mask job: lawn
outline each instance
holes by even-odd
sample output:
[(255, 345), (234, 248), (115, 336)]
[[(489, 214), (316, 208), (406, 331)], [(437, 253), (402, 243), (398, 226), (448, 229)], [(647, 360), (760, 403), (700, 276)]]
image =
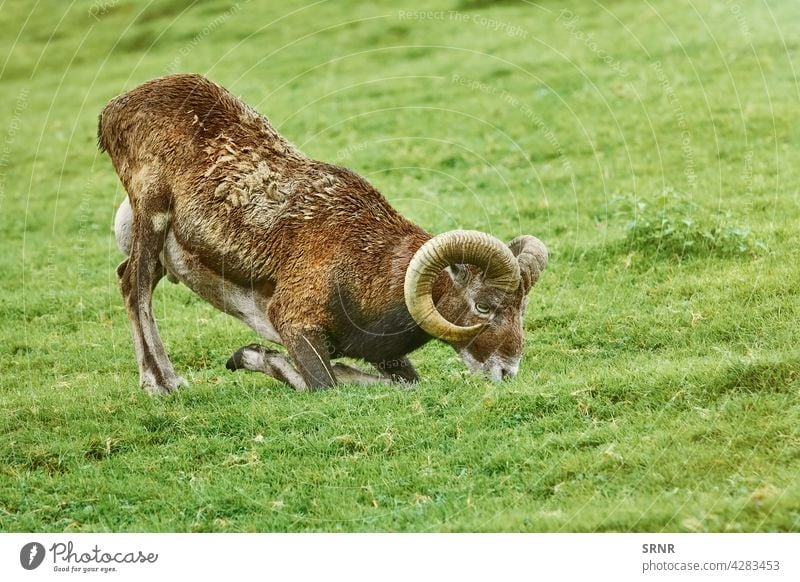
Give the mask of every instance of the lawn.
[[(103, 0), (56, 3), (8, 0), (0, 5), (0, 86), (5, 99), (0, 126), (0, 531), (800, 531), (800, 233), (800, 126), (797, 122), (800, 5), (795, 0), (642, 2), (638, 0), (503, 2), (457, 0), (404, 8), (399, 3), (157, 2)], [(240, 323), (208, 306), (184, 287), (161, 282), (154, 299), (160, 330), (176, 368), (191, 386), (169, 397), (149, 397), (141, 388), (114, 269), (121, 260), (112, 232), (113, 215), (125, 194), (109, 161), (95, 146), (97, 115), (109, 99), (151, 78), (178, 71), (204, 73), (258, 109), (311, 157), (350, 167), (367, 178), (404, 214), (434, 234), (457, 228), (482, 229), (506, 240), (523, 233), (539, 236), (550, 247), (550, 264), (531, 295), (525, 320), (526, 351), (518, 377), (497, 385), (469, 375), (450, 347), (433, 342), (411, 356), (424, 380), (414, 388), (341, 386), (326, 392), (298, 393), (263, 375), (228, 372), (223, 365), (234, 349), (259, 339)]]

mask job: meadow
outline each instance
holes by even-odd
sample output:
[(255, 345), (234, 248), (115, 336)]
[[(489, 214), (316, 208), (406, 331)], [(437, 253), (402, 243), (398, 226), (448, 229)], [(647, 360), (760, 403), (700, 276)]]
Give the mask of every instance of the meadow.
[[(800, 527), (800, 261), (800, 126), (797, 122), (800, 5), (794, 0), (641, 2), (637, 0), (441, 1), (413, 7), (394, 2), (205, 2), (102, 0), (55, 3), (7, 0), (0, 5), (0, 87), (6, 103), (0, 112), (0, 531), (688, 531), (693, 532), (798, 531)], [(205, 73), (266, 115), (282, 133), (312, 157), (349, 167), (369, 179), (399, 210), (433, 234), (456, 228), (482, 229), (506, 240), (523, 233), (537, 235), (550, 247), (550, 264), (530, 297), (525, 322), (526, 350), (518, 377), (496, 385), (469, 374), (450, 347), (432, 342), (411, 356), (424, 380), (414, 388), (341, 386), (326, 392), (298, 393), (263, 375), (227, 372), (224, 362), (235, 349), (259, 338), (179, 285), (160, 283), (154, 305), (168, 353), (190, 387), (167, 397), (149, 397), (141, 388), (114, 267), (122, 260), (112, 234), (113, 213), (125, 194), (107, 157), (95, 149), (97, 115), (109, 99), (151, 78), (179, 71)]]

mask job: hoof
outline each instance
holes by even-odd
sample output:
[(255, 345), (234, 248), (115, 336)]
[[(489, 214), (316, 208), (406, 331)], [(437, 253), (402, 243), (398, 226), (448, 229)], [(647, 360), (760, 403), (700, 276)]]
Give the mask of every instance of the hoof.
[(232, 371), (236, 371), (240, 369), (241, 359), (240, 350), (232, 355), (227, 361), (225, 365), (226, 369)]
[(142, 380), (141, 385), (142, 388), (151, 395), (166, 395), (172, 393), (180, 388), (188, 386), (188, 382), (181, 376), (176, 376), (169, 378), (163, 383), (157, 383), (151, 376)]
[(250, 344), (237, 350), (226, 362), (226, 368), (231, 371), (236, 371), (240, 369), (244, 369), (254, 371), (260, 371), (264, 366), (270, 355), (281, 353), (279, 352), (258, 344)]

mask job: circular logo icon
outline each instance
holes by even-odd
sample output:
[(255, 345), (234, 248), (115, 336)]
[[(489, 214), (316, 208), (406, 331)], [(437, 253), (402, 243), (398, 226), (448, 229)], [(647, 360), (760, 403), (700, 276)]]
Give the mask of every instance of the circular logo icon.
[(20, 562), (23, 568), (27, 570), (33, 570), (40, 566), (45, 557), (45, 549), (43, 545), (37, 542), (30, 542), (23, 546), (20, 552)]

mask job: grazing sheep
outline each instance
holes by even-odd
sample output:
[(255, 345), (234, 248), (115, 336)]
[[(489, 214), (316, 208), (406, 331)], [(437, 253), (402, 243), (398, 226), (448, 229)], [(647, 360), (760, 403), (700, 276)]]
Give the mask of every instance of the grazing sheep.
[[(110, 101), (101, 114), (98, 131), (99, 148), (107, 152), (128, 194), (117, 213), (115, 228), (118, 245), (127, 257), (116, 270), (129, 318), (142, 386), (151, 393), (167, 393), (187, 383), (173, 369), (159, 335), (151, 306), (152, 291), (163, 276), (181, 282), (214, 306), (242, 320), (265, 339), (285, 346), (288, 356), (259, 345), (244, 346), (229, 359), (228, 368), (262, 371), (298, 389), (317, 389), (340, 382), (417, 381), (419, 377), (406, 356), (434, 337), (450, 343), (470, 369), (498, 380), (517, 373), (523, 345), (522, 319), (528, 293), (547, 263), (547, 248), (533, 236), (520, 236), (508, 245), (485, 233), (453, 230), (433, 237), (395, 211), (373, 186), (350, 170), (309, 159), (278, 133), (266, 119), (223, 88), (199, 75), (175, 75), (152, 80)], [(363, 359), (376, 367), (377, 375), (329, 360), (345, 356)]]

